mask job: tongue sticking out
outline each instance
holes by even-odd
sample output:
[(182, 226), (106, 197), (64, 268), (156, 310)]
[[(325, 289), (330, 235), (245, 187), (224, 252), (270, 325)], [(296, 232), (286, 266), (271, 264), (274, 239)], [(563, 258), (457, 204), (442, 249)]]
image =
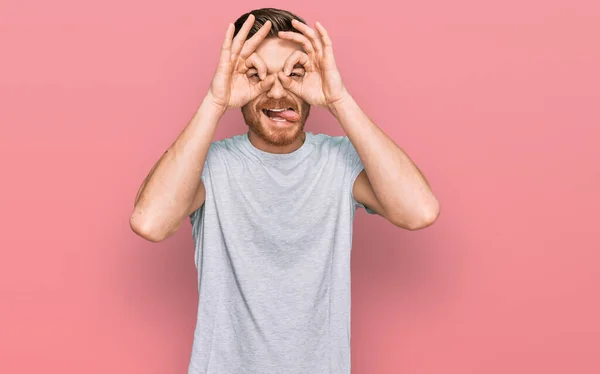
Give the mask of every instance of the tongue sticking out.
[(274, 118), (282, 118), (288, 121), (297, 121), (300, 119), (300, 115), (292, 110), (287, 110), (279, 112), (269, 111), (267, 112), (269, 117)]

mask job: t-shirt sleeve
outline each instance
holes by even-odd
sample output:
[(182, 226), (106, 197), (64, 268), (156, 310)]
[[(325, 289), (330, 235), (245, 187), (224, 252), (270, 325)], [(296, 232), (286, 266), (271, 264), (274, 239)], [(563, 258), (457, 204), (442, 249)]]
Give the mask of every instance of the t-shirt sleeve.
[[(206, 194), (207, 196), (209, 192), (210, 182), (210, 160), (214, 155), (215, 150), (216, 146), (214, 142), (210, 146), (207, 155), (203, 168), (201, 175), (201, 179), (205, 187)], [(192, 226), (194, 226), (194, 222), (199, 219), (204, 209), (205, 205), (204, 202), (201, 206), (189, 215)], [(205, 199), (206, 202), (206, 196)]]
[(372, 210), (363, 204), (359, 202), (354, 198), (353, 191), (354, 182), (360, 173), (364, 168), (364, 166), (355, 148), (348, 137), (346, 135), (342, 140), (341, 150), (342, 156), (344, 158), (346, 167), (348, 168), (347, 172), (349, 176), (349, 189), (350, 197), (355, 208), (360, 207), (366, 210), (367, 213), (372, 214), (376, 214), (376, 212)]

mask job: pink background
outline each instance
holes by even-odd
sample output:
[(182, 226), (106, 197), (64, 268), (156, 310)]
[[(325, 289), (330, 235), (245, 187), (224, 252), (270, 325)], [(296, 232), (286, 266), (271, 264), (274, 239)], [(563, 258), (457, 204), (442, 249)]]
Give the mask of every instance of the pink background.
[[(345, 84), (364, 110), (410, 155), (429, 179), (441, 203), (441, 215), (436, 225), (418, 232), (404, 231), (362, 211), (356, 216), (352, 266), (352, 365), (354, 374), (437, 373), (600, 373), (600, 245), (598, 223), (600, 207), (600, 7), (597, 1), (445, 1), (408, 2), (368, 1), (368, 6), (315, 1), (301, 3), (222, 1), (213, 6), (201, 1), (2, 1), (0, 8), (0, 124), (2, 233), (0, 237), (0, 373), (183, 373), (187, 370), (198, 303), (189, 219), (176, 235), (156, 245), (132, 233), (128, 221), (137, 189), (151, 167), (185, 126), (208, 88), (227, 23), (250, 9), (266, 6), (283, 7), (305, 18), (312, 27), (317, 19), (329, 30)], [(343, 131), (329, 113), (314, 109), (306, 131), (342, 135)], [(247, 131), (239, 111), (231, 111), (221, 123), (216, 140)]]

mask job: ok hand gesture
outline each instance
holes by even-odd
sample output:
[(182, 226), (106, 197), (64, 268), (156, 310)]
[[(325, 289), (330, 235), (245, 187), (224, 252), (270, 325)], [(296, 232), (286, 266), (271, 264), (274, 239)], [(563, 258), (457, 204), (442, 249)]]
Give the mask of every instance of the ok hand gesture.
[[(254, 15), (250, 14), (233, 41), (232, 39), (235, 28), (233, 24), (229, 23), (223, 44), (217, 69), (212, 81), (207, 95), (211, 101), (224, 111), (231, 108), (239, 108), (269, 89), (275, 81), (275, 75), (267, 76), (267, 69), (265, 63), (254, 51), (269, 33), (271, 22), (267, 21), (251, 39), (245, 40), (255, 20)], [(256, 83), (250, 80), (246, 73), (251, 68), (255, 68), (258, 72), (260, 81)]]
[[(323, 26), (317, 21), (315, 25), (318, 33), (305, 24), (294, 19), (291, 24), (302, 33), (283, 31), (278, 33), (279, 38), (295, 41), (301, 44), (305, 52), (298, 50), (291, 54), (285, 62), (283, 71), (277, 74), (284, 87), (302, 98), (309, 104), (328, 108), (346, 96), (347, 92), (338, 69), (336, 65), (332, 47), (332, 42)], [(298, 74), (293, 78), (289, 76), (297, 63), (305, 67), (303, 76)]]

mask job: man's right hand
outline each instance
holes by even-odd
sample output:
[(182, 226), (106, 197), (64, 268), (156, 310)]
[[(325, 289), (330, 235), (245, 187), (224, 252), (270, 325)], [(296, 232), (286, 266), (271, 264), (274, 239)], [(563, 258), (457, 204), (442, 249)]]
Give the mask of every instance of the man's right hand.
[[(229, 24), (222, 46), (218, 67), (212, 80), (207, 96), (212, 102), (225, 111), (232, 108), (240, 108), (270, 88), (276, 79), (275, 75), (268, 75), (265, 63), (254, 51), (269, 33), (271, 22), (267, 21), (249, 40), (245, 40), (255, 20), (254, 15), (250, 14), (242, 26), (236, 37), (232, 39), (235, 28), (233, 24)], [(252, 74), (247, 73), (251, 69), (256, 69), (259, 80)]]

